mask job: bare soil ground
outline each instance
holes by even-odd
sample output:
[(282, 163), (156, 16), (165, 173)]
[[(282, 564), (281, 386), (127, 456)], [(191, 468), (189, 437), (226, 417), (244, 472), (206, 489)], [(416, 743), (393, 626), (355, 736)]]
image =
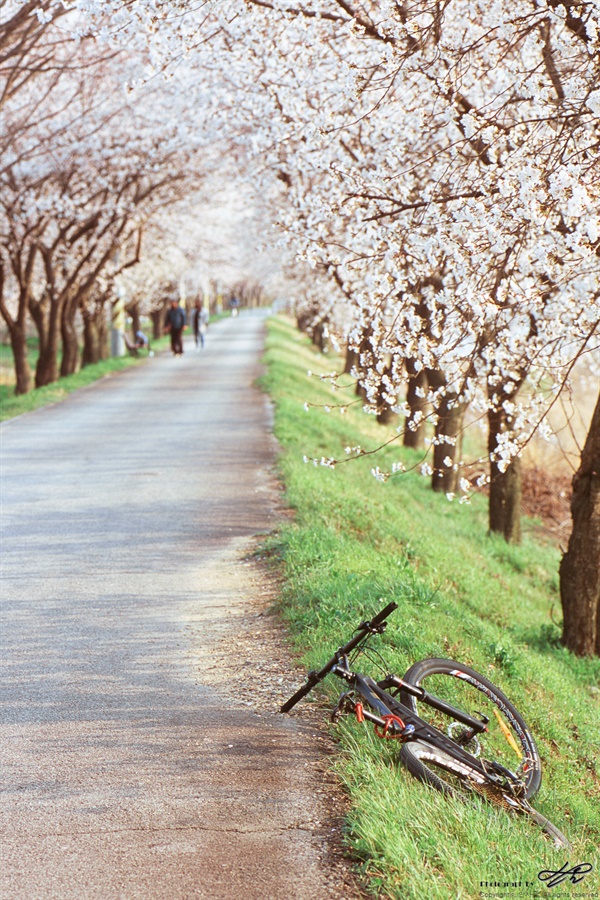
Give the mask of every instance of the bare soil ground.
[[(198, 673), (203, 684), (213, 687), (226, 699), (230, 707), (248, 709), (267, 720), (279, 715), (279, 707), (305, 680), (305, 670), (294, 658), (294, 652), (276, 606), (280, 582), (275, 569), (259, 556), (251, 554), (240, 565), (245, 566), (254, 590), (244, 601), (243, 607), (232, 607), (228, 629), (216, 631), (209, 643), (198, 649)], [(360, 900), (367, 897), (359, 882), (352, 859), (344, 843), (343, 830), (348, 800), (332, 769), (330, 757), (335, 753), (336, 744), (328, 727), (328, 708), (313, 697), (300, 705), (294, 713), (318, 749), (312, 781), (317, 786), (320, 816), (307, 825), (320, 841), (330, 880), (338, 886), (340, 900)]]
[(523, 473), (523, 511), (527, 516), (540, 519), (542, 536), (553, 541), (566, 548), (571, 529), (570, 501), (572, 492), (571, 485), (572, 475), (567, 471), (548, 471), (538, 466), (524, 466)]

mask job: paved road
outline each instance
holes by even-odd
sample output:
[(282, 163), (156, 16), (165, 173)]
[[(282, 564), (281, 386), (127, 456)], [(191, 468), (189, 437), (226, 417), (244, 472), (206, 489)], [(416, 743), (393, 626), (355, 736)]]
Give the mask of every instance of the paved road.
[(296, 723), (228, 707), (214, 690), (201, 684), (191, 660), (198, 631), (214, 635), (248, 588), (238, 560), (253, 535), (273, 526), (274, 495), (267, 468), (274, 458), (267, 404), (254, 385), (265, 325), (260, 317), (242, 316), (211, 327), (205, 352), (197, 355), (189, 346), (183, 358), (165, 355), (72, 395), (64, 402), (6, 423), (1, 428), (3, 474), (2, 729), (2, 898), (10, 900), (113, 898), (231, 898), (268, 900), (341, 897), (319, 857), (324, 847), (308, 822), (321, 814), (313, 801), (315, 749)]

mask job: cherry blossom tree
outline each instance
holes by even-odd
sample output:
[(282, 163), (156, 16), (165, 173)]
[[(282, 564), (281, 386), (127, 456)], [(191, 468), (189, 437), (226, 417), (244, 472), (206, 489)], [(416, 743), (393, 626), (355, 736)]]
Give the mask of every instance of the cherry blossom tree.
[[(108, 293), (99, 286), (139, 260), (145, 224), (199, 184), (198, 152), (200, 141), (195, 123), (181, 124), (175, 112), (182, 93), (178, 80), (126, 94), (121, 83), (133, 83), (143, 61), (88, 40), (77, 41), (63, 30), (67, 20), (61, 18), (59, 35), (55, 20), (48, 17), (39, 40), (14, 63), (25, 71), (33, 66), (35, 74), (13, 90), (4, 107), (5, 134), (0, 175), (2, 185), (0, 243), (4, 288), (16, 287), (11, 303), (3, 291), (0, 308), (11, 333), (17, 373), (17, 392), (29, 389), (25, 349), (25, 320), (30, 313), (41, 336), (36, 387), (58, 378), (58, 347), (62, 344), (61, 376), (73, 372), (78, 364), (78, 335), (74, 318), (83, 313), (85, 340), (94, 345), (93, 325), (101, 314)], [(37, 66), (37, 57), (45, 53), (53, 65)], [(86, 347), (83, 354), (87, 361), (99, 352)], [(7, 67), (6, 84), (11, 82), (12, 68)], [(13, 38), (21, 40), (20, 33), (12, 29)]]
[[(600, 313), (597, 269), (598, 225), (598, 9), (593, 3), (499, 3), (464, 3), (407, 10), (394, 4), (307, 3), (295, 8), (285, 3), (257, 4), (252, 29), (229, 28), (230, 59), (245, 59), (239, 87), (261, 107), (256, 140), (274, 172), (279, 171), (290, 185), (290, 203), (281, 218), (303, 257), (332, 274), (357, 306), (355, 340), (368, 400), (375, 405), (382, 396), (394, 405), (412, 369), (439, 374), (429, 384), (428, 400), (438, 421), (443, 399), (451, 397), (451, 408), (469, 403), (488, 418), (491, 477), (490, 528), (517, 540), (518, 455), (535, 428), (542, 427), (546, 408), (565, 385), (575, 361), (597, 336)], [(300, 88), (293, 73), (304, 73)]]
[[(270, 196), (275, 180), (283, 187), (274, 217), (303, 264), (312, 266), (316, 278), (330, 284), (316, 318), (328, 318), (332, 300), (344, 306), (353, 368), (368, 406), (383, 421), (389, 411), (404, 414), (406, 435), (418, 435), (425, 413), (435, 427), (433, 485), (444, 487), (457, 468), (461, 416), (468, 404), (476, 416), (487, 418), (491, 530), (518, 540), (519, 454), (536, 429), (544, 429), (546, 412), (565, 388), (576, 360), (597, 342), (600, 313), (598, 218), (599, 187), (598, 120), (600, 105), (599, 7), (593, 0), (466, 0), (409, 6), (388, 0), (246, 0), (208, 0), (187, 15), (181, 2), (74, 0), (82, 31), (108, 10), (107, 47), (123, 38), (148, 47), (148, 70), (169, 70), (189, 58), (208, 91), (211, 123), (255, 170), (255, 182)], [(588, 573), (584, 594), (568, 577), (585, 545), (576, 538), (562, 572), (565, 642), (577, 652), (593, 652), (596, 628), (591, 611), (600, 605), (598, 580)], [(576, 486), (590, 501), (574, 503), (574, 535), (584, 508), (598, 509), (594, 470), (596, 416)], [(586, 621), (586, 641), (575, 646), (570, 621)], [(584, 551), (600, 560), (600, 541)], [(589, 605), (578, 618), (583, 593)]]
[[(592, 170), (573, 176), (576, 155), (571, 154), (571, 173), (552, 171), (573, 134), (560, 141), (556, 106), (570, 83), (578, 107), (580, 151), (584, 160), (593, 137), (595, 67), (588, 62), (579, 26), (547, 9), (536, 15), (495, 5), (501, 26), (488, 32), (483, 8), (457, 9), (455, 19), (433, 22), (428, 13), (414, 15), (410, 28), (400, 15), (379, 25), (352, 10), (350, 4), (334, 4), (307, 41), (301, 36), (311, 13), (277, 4), (266, 13), (253, 48), (254, 70), (245, 85), (263, 83), (269, 104), (262, 119), (269, 124), (263, 141), (275, 171), (284, 145), (288, 164), (279, 174), (293, 187), (287, 226), (303, 252), (355, 295), (360, 313), (355, 334), (367, 397), (376, 405), (387, 396), (393, 405), (406, 383), (429, 372), (437, 386), (429, 398), (437, 420), (449, 393), (453, 410), (474, 399), (489, 417), (491, 476), (490, 528), (516, 538), (517, 452), (542, 414), (533, 384), (550, 370), (566, 372), (597, 326), (597, 289), (593, 276), (596, 221), (593, 195), (587, 195), (579, 212), (582, 243), (565, 222), (558, 183), (562, 180), (570, 216), (593, 181)], [(330, 23), (339, 28), (341, 5), (357, 26), (359, 39), (345, 42), (345, 66), (355, 78), (353, 100), (330, 88), (340, 70), (340, 41)], [(293, 73), (310, 70), (311, 78), (302, 98)], [(569, 66), (562, 66), (551, 41), (569, 48)], [(275, 8), (285, 22), (286, 42), (274, 27)], [(479, 42), (476, 50), (465, 51), (468, 25)], [(579, 82), (585, 70), (592, 107), (587, 104)], [(279, 121), (285, 140), (273, 141), (273, 122)], [(562, 316), (557, 322), (565, 341), (556, 333), (556, 293)], [(290, 39), (291, 23), (300, 24), (296, 41)], [(461, 90), (454, 85), (452, 71), (460, 72)], [(514, 401), (527, 383), (528, 395)], [(572, 308), (571, 326), (562, 318)], [(439, 339), (441, 326), (451, 341)], [(434, 78), (436, 64), (444, 77)], [(523, 83), (523, 97), (514, 92)]]
[[(68, 38), (60, 32), (50, 32), (48, 17), (52, 2), (18, 2), (7, 0), (0, 12), (0, 110), (2, 114), (2, 130), (0, 134), (0, 176), (6, 189), (2, 194), (4, 216), (1, 223), (2, 247), (0, 254), (0, 310), (9, 330), (15, 363), (17, 393), (23, 393), (30, 389), (31, 377), (26, 350), (26, 328), (29, 304), (37, 271), (38, 251), (35, 240), (45, 228), (43, 212), (37, 219), (30, 218), (26, 225), (20, 215), (28, 200), (14, 179), (13, 168), (23, 157), (30, 157), (36, 153), (36, 128), (42, 123), (42, 128), (48, 127), (48, 120), (53, 118), (56, 110), (47, 111), (46, 104), (49, 94), (58, 87), (63, 73), (56, 60)], [(58, 18), (65, 14), (65, 9), (55, 11)], [(65, 96), (64, 102), (72, 98)]]

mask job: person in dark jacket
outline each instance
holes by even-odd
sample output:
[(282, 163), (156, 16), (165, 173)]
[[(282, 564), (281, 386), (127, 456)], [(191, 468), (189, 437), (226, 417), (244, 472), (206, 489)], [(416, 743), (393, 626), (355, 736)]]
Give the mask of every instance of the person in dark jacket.
[(165, 330), (170, 333), (171, 343), (171, 348), (174, 355), (183, 355), (183, 348), (182, 335), (187, 323), (185, 310), (179, 306), (178, 300), (173, 299), (171, 302), (165, 318)]

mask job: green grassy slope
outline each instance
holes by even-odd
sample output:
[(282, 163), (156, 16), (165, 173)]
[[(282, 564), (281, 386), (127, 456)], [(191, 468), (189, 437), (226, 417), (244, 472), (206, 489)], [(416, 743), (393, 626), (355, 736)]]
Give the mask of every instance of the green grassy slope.
[[(285, 579), (281, 606), (307, 667), (318, 667), (364, 617), (394, 599), (399, 605), (383, 640), (390, 670), (403, 674), (414, 661), (432, 655), (459, 659), (485, 674), (515, 702), (539, 743), (545, 778), (535, 805), (570, 836), (575, 848), (570, 856), (555, 848), (533, 825), (482, 804), (468, 805), (448, 800), (415, 781), (396, 765), (397, 749), (371, 737), (365, 728), (347, 720), (337, 732), (341, 744), (336, 768), (352, 799), (347, 842), (368, 879), (369, 888), (376, 896), (420, 900), (480, 897), (484, 881), (531, 882), (526, 895), (548, 891), (536, 877), (541, 868), (559, 868), (567, 860), (596, 862), (600, 837), (600, 660), (578, 660), (559, 646), (560, 631), (550, 615), (560, 616), (557, 549), (536, 544), (526, 523), (524, 545), (515, 548), (487, 535), (486, 499), (476, 495), (470, 505), (460, 505), (430, 491), (428, 480), (415, 472), (396, 476), (383, 485), (369, 474), (373, 465), (389, 468), (396, 459), (413, 465), (420, 457), (395, 445), (376, 457), (364, 457), (332, 469), (303, 462), (303, 456), (344, 457), (345, 446), (373, 447), (381, 441), (381, 428), (356, 405), (343, 414), (303, 408), (304, 401), (322, 405), (354, 400), (350, 389), (332, 396), (330, 387), (306, 371), (325, 372), (339, 368), (339, 360), (318, 356), (288, 320), (271, 320), (264, 385), (276, 403), (275, 433), (281, 444), (280, 471), (294, 519), (271, 539), (271, 550), (281, 558)], [(598, 892), (597, 871), (576, 889)]]

